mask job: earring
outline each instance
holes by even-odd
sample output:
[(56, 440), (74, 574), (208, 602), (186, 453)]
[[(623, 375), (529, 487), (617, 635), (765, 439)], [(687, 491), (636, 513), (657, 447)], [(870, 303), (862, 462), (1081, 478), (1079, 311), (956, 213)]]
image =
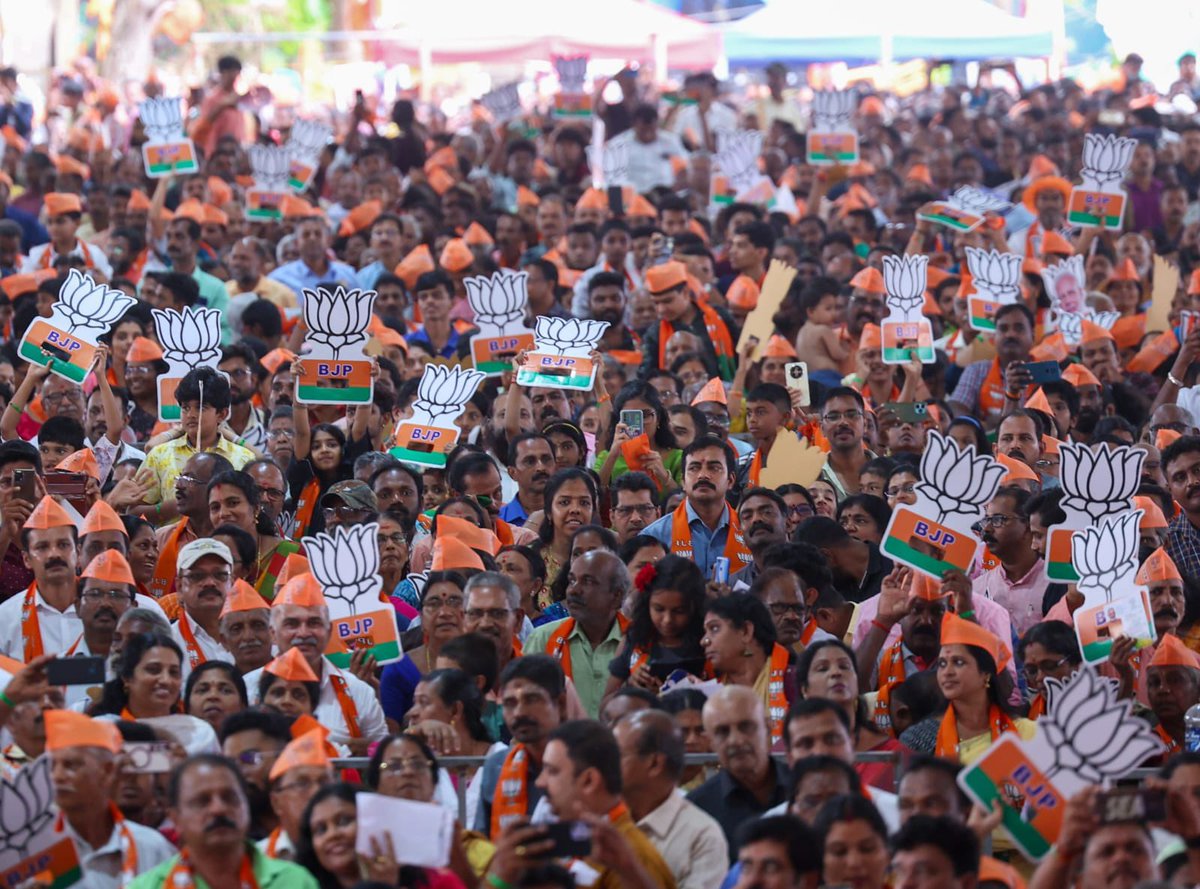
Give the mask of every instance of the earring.
[(744, 650), (742, 654), (743, 657), (750, 657), (753, 655), (753, 651), (747, 646)]
[(992, 677), (988, 675), (985, 679), (985, 689), (990, 689), (991, 685)]

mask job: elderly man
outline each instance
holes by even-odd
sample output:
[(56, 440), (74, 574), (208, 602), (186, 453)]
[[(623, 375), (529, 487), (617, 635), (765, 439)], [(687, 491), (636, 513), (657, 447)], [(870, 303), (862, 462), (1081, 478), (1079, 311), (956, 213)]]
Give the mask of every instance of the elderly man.
[(679, 889), (715, 889), (721, 884), (728, 866), (727, 842), (719, 824), (710, 816), (680, 795), (677, 788), (683, 770), (685, 749), (681, 731), (669, 715), (658, 710), (642, 710), (622, 717), (613, 729), (621, 755), (623, 796), (637, 825), (656, 847), (670, 868)]
[(358, 275), (352, 267), (330, 258), (329, 249), (329, 230), (325, 220), (318, 215), (303, 217), (298, 223), (295, 230), (300, 256), (294, 261), (280, 266), (270, 273), (268, 278), (289, 287), (301, 301), (304, 289), (312, 289), (323, 282), (336, 282), (347, 287), (353, 287)]
[(522, 650), (517, 634), (524, 622), (520, 590), (511, 578), (499, 572), (483, 572), (472, 577), (465, 586), (464, 619), (464, 633), (480, 633), (492, 639), (498, 654), (498, 669), (502, 670), (513, 657), (520, 656)]
[[(300, 650), (309, 666), (320, 679), (320, 697), (313, 717), (330, 730), (329, 740), (349, 747), (357, 755), (364, 755), (371, 743), (386, 736), (387, 728), (376, 690), (352, 673), (334, 666), (323, 656), (331, 634), (329, 611), (322, 591), (312, 574), (304, 573), (288, 581), (272, 603), (270, 622), (273, 642), (280, 655), (294, 647)], [(257, 692), (262, 669), (247, 674), (245, 681), (253, 703), (257, 703)]]
[(220, 612), (218, 625), (220, 642), (223, 648), (230, 653), (237, 668), (243, 675), (266, 665), (271, 659), (270, 605), (247, 582), (234, 580), (233, 588)]
[(216, 754), (198, 754), (184, 761), (173, 774), (169, 794), (169, 819), (178, 831), (182, 852), (130, 883), (128, 889), (175, 889), (182, 886), (206, 885), (210, 887), (257, 886), (263, 889), (318, 889), (318, 883), (309, 871), (292, 863), (269, 858), (247, 843), (250, 817), (244, 782), (234, 763)]
[[(92, 656), (109, 657), (116, 628), (122, 615), (134, 607), (136, 600), (136, 583), (129, 565), (119, 551), (111, 550), (100, 554), (87, 565), (80, 578), (76, 610), (83, 627), (81, 635), (65, 654), (69, 656)], [(87, 703), (99, 695), (100, 688), (81, 685), (66, 686), (66, 702), (68, 706)]]
[(172, 857), (174, 847), (156, 830), (127, 820), (113, 802), (117, 773), (116, 758), (122, 748), (121, 734), (113, 723), (96, 720), (72, 711), (58, 710), (45, 713), (46, 749), (50, 756), (50, 772), (57, 807), (61, 815), (57, 830), (74, 841), (83, 873), (82, 880), (74, 884), (89, 889), (107, 889), (125, 886), (129, 878), (149, 871)]
[(627, 621), (618, 611), (632, 585), (626, 567), (615, 554), (604, 550), (596, 550), (575, 558), (570, 564), (566, 600), (570, 617), (540, 626), (527, 638), (524, 648), (526, 653), (547, 653), (561, 662), (564, 674), (573, 681), (586, 712), (593, 717), (598, 716), (609, 674), (608, 665), (621, 646)]
[(213, 528), (208, 507), (207, 484), (217, 474), (235, 468), (226, 457), (218, 453), (202, 452), (191, 455), (173, 484), (173, 500), (179, 521), (157, 528), (156, 533), (159, 556), (155, 574), (150, 584), (152, 596), (161, 597), (175, 591), (178, 553), (181, 547), (196, 539), (209, 536)]
[(180, 549), (177, 562), (179, 599), (183, 609), (171, 632), (184, 652), (183, 674), (185, 678), (193, 669), (209, 660), (233, 661), (232, 657), (220, 642), (220, 615), (226, 599), (233, 586), (233, 557), (226, 545), (212, 538), (202, 538), (191, 542)]

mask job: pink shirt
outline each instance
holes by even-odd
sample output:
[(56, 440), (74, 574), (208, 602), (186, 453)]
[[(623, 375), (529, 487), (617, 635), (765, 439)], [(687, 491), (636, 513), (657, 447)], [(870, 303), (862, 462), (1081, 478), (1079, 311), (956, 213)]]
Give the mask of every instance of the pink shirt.
[(1019, 636), (1023, 636), (1029, 628), (1042, 620), (1042, 602), (1049, 580), (1045, 574), (1044, 560), (1039, 558), (1025, 576), (1015, 580), (1010, 579), (1002, 565), (982, 573), (973, 580), (973, 592), (976, 604), (985, 597), (1005, 608)]

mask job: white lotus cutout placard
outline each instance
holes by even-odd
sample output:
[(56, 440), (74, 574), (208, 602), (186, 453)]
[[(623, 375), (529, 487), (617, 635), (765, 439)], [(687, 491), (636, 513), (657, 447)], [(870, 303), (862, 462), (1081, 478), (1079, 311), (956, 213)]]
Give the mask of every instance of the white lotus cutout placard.
[(917, 215), (917, 218), (939, 224), (956, 231), (966, 233), (974, 230), (984, 223), (987, 213), (1003, 213), (1011, 207), (1011, 203), (987, 191), (970, 186), (961, 186), (947, 200), (928, 203)]
[(1021, 296), (1020, 282), (1022, 258), (1020, 254), (989, 250), (968, 246), (965, 249), (974, 292), (968, 296), (969, 323), (976, 331), (991, 332), (995, 330), (995, 313), (1001, 306), (1017, 303)]
[(519, 352), (535, 349), (534, 335), (524, 321), (528, 303), (527, 283), (529, 274), (503, 269), (489, 277), (475, 276), (464, 280), (468, 302), (472, 309), (479, 332), (471, 337), (470, 345), (475, 368), (490, 376), (499, 376), (511, 368), (512, 362)]
[(1081, 184), (1072, 189), (1068, 207), (1067, 217), (1070, 224), (1096, 226), (1114, 230), (1121, 230), (1127, 195), (1121, 184), (1130, 165), (1137, 143), (1135, 139), (1111, 134), (1103, 135), (1090, 133), (1084, 135), (1081, 175)]
[(479, 100), (497, 124), (506, 123), (520, 116), (522, 109), (519, 92), (519, 83), (514, 82), (499, 87), (483, 95)]
[(1046, 679), (1047, 712), (1036, 721), (1037, 732), (1028, 742), (1012, 732), (1002, 734), (974, 764), (960, 773), (958, 783), (966, 794), (987, 811), (998, 801), (1003, 809), (1002, 827), (1022, 854), (1035, 863), (1047, 854), (1059, 836), (1067, 800), (1089, 785), (1111, 786), (1163, 748), (1148, 722), (1132, 714), (1132, 699), (1118, 700), (1116, 683), (1085, 667), (1065, 682)]
[(251, 145), (247, 150), (255, 185), (246, 192), (246, 215), (253, 219), (278, 220), (282, 216), (280, 206), (287, 192), (290, 169), (288, 150), (280, 146)]
[(826, 90), (815, 93), (813, 97), (813, 127), (807, 134), (806, 149), (808, 163), (819, 165), (851, 164), (859, 160), (858, 136), (852, 121), (857, 99), (853, 90)]
[(80, 863), (76, 847), (70, 836), (56, 829), (56, 813), (49, 755), (43, 755), (11, 776), (0, 780), (0, 886), (23, 886), (36, 875), (48, 879), (44, 885), (69, 886), (80, 878)]
[(332, 533), (322, 532), (302, 539), (312, 574), (321, 585), (329, 610), (332, 632), (324, 655), (336, 666), (348, 669), (352, 654), (361, 650), (368, 651), (380, 665), (400, 660), (402, 652), (394, 610), (383, 593), (383, 580), (379, 572), (378, 522), (350, 527), (338, 526)]
[(146, 175), (153, 178), (198, 172), (199, 168), (194, 142), (186, 136), (183, 120), (180, 96), (145, 99), (139, 103), (139, 115), (148, 140), (141, 147)]
[(217, 370), (221, 352), (221, 313), (217, 308), (184, 307), (182, 313), (173, 309), (152, 309), (158, 340), (162, 347), (169, 370), (157, 379), (159, 411), (159, 419), (166, 423), (180, 420), (180, 408), (175, 395), (180, 380), (190, 371), (205, 366)]
[(1065, 521), (1048, 529), (1046, 573), (1050, 581), (1076, 583), (1080, 578), (1074, 564), (1072, 539), (1077, 533), (1089, 528), (1098, 528), (1104, 519), (1133, 511), (1132, 498), (1139, 485), (1146, 451), (1130, 446), (1113, 447), (1102, 445), (1093, 449), (1082, 443), (1068, 442), (1060, 446), (1060, 484), (1063, 494), (1060, 504), (1066, 515)]
[(319, 165), (320, 154), (333, 137), (332, 127), (317, 121), (305, 120), (297, 120), (293, 126), (288, 141), (285, 146), (289, 161), (288, 176), (288, 184), (295, 192), (302, 192), (308, 188)]
[(402, 461), (418, 466), (438, 469), (445, 466), (447, 453), (457, 442), (460, 430), (454, 423), (487, 375), (477, 370), (429, 364), (424, 369), (410, 416), (399, 421), (390, 453)]
[(881, 549), (889, 557), (940, 580), (947, 570), (969, 571), (981, 541), (972, 527), (982, 517), (985, 506), (993, 496), (1006, 469), (989, 454), (977, 454), (973, 445), (962, 450), (952, 438), (931, 430), (921, 462), (921, 480), (915, 487), (917, 502), (912, 505), (898, 505), (887, 527)]
[(99, 337), (105, 334), (138, 300), (119, 291), (97, 283), (86, 273), (71, 269), (48, 318), (37, 317), (26, 330), (19, 344), (18, 353), (24, 360), (42, 367), (76, 384), (83, 384), (94, 360)]
[(520, 386), (556, 388), (572, 391), (591, 391), (599, 365), (590, 358), (608, 326), (608, 322), (585, 319), (569, 319), (538, 316), (535, 323), (536, 350), (527, 354), (524, 362), (517, 374), (516, 381)]
[(931, 322), (922, 314), (927, 278), (928, 256), (918, 254), (901, 256), (885, 256), (883, 274), (888, 312), (881, 323), (883, 343), (882, 357), (885, 364), (905, 364), (911, 362), (914, 353), (922, 363), (929, 364), (936, 360)]
[(556, 119), (586, 121), (592, 118), (592, 96), (584, 91), (589, 58), (585, 53), (571, 56), (555, 56), (552, 60), (558, 77), (560, 90), (554, 97), (553, 115)]
[(367, 329), (371, 321), (373, 305), (377, 295), (374, 290), (347, 289), (338, 285), (333, 291), (326, 288), (305, 289), (302, 310), (307, 332), (298, 365), (300, 369), (297, 402), (308, 404), (370, 404), (373, 397), (372, 359), (363, 351), (368, 339)]

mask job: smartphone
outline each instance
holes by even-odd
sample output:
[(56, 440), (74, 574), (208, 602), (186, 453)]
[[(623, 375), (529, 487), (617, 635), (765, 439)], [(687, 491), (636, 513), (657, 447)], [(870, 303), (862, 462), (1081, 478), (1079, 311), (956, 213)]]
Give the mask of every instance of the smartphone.
[(611, 185), (607, 187), (607, 193), (609, 209), (613, 218), (618, 219), (625, 217), (625, 211), (623, 199), (623, 189), (619, 186)]
[(32, 504), (37, 502), (35, 485), (36, 473), (31, 469), (14, 469), (12, 474), (14, 491), (14, 497)]
[(730, 561), (728, 557), (721, 556), (715, 559), (712, 574), (712, 579), (714, 583), (725, 585), (729, 583)]
[(59, 686), (88, 685), (86, 686), (103, 685), (106, 679), (105, 668), (105, 658), (101, 656), (91, 657), (66, 657), (50, 661), (46, 666), (47, 681), (50, 685)]
[(1141, 787), (1118, 787), (1103, 792), (1096, 797), (1096, 812), (1101, 824), (1137, 822), (1153, 822), (1165, 820), (1166, 815), (1166, 806), (1165, 793), (1162, 789)]
[(629, 429), (632, 437), (636, 437), (644, 434), (644, 416), (642, 410), (622, 410), (619, 417), (619, 421)]
[(1192, 310), (1182, 310), (1180, 313), (1180, 338), (1181, 342), (1186, 339), (1191, 332), (1195, 329), (1198, 321), (1200, 321), (1200, 313)]
[(1024, 365), (1030, 374), (1035, 384), (1040, 386), (1045, 383), (1061, 380), (1061, 369), (1058, 363), (1054, 361), (1041, 361), (1039, 362), (1031, 362)]
[(804, 407), (810, 406), (811, 400), (808, 371), (806, 362), (792, 362), (785, 365), (785, 379), (787, 388), (801, 393), (799, 404)]
[(44, 478), (47, 494), (65, 499), (82, 515), (87, 513), (90, 507), (87, 495), (88, 476), (86, 473), (62, 472), (55, 470), (46, 471)]
[(592, 852), (592, 825), (579, 821), (564, 821), (545, 825), (546, 836), (554, 843), (553, 848), (547, 853), (547, 857), (562, 858), (587, 858)]
[(682, 681), (687, 675), (702, 677), (704, 673), (705, 659), (701, 657), (686, 659), (651, 659), (648, 665), (651, 675), (663, 682), (673, 677), (675, 681)]
[(923, 423), (927, 416), (927, 405), (923, 402), (887, 402), (881, 411), (893, 413), (901, 423), (916, 424)]
[(126, 757), (127, 766), (131, 771), (139, 773), (166, 773), (171, 771), (172, 767), (169, 744), (165, 742), (125, 742), (121, 748)]

